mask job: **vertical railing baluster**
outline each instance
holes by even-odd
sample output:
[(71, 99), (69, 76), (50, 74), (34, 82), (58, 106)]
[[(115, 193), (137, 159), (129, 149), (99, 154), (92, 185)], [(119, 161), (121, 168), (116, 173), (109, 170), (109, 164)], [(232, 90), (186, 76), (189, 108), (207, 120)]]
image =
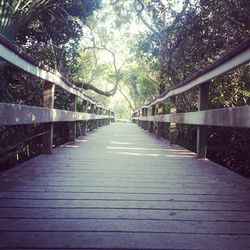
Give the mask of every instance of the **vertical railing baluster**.
[[(204, 126), (200, 125), (202, 126), (197, 126), (197, 157), (200, 158), (206, 158), (207, 148), (207, 126)], [(208, 100), (209, 86), (209, 82), (207, 82), (200, 85), (199, 86), (198, 105), (198, 111), (207, 110), (208, 106)]]
[[(43, 153), (47, 154), (51, 154), (53, 150), (53, 134), (54, 126), (53, 122), (50, 122), (45, 124), (46, 131), (48, 131), (48, 133), (43, 136)], [(54, 99), (55, 89), (55, 85), (51, 83), (46, 81), (44, 84), (44, 90), (43, 95), (44, 107), (49, 108), (54, 108)], [(52, 113), (51, 114), (52, 116)]]
[[(86, 135), (87, 133), (87, 120), (83, 120), (82, 123), (82, 135)], [(84, 103), (82, 112), (85, 113), (87, 113), (88, 105), (88, 101), (83, 100), (83, 104)]]
[[(153, 133), (154, 131), (154, 121), (150, 121), (149, 130), (150, 133)], [(154, 116), (155, 114), (155, 105), (151, 106), (151, 116)]]
[[(68, 123), (69, 135), (69, 141), (75, 141), (76, 137), (76, 121), (72, 121)], [(72, 111), (76, 111), (76, 96), (72, 94), (70, 94), (69, 103), (69, 110)]]
[(171, 113), (170, 120), (170, 144), (176, 144), (177, 136), (177, 126), (173, 119), (174, 119), (174, 117), (177, 112), (176, 100), (176, 96), (171, 96), (170, 99), (170, 115)]
[[(157, 129), (156, 133), (157, 137), (162, 137), (164, 132), (164, 123), (162, 122), (157, 122)], [(163, 103), (159, 103), (158, 105), (157, 114), (160, 115), (164, 114), (164, 107)]]

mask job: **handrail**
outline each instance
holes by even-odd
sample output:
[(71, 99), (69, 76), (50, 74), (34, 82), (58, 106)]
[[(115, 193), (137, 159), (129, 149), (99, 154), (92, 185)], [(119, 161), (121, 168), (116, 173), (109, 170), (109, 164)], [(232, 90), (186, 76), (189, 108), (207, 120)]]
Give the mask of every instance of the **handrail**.
[[(32, 75), (44, 80), (44, 89), (43, 93), (44, 107), (31, 106), (16, 104), (0, 103), (0, 125), (4, 126), (26, 124), (44, 124), (44, 126), (48, 132), (43, 134), (43, 143), (44, 153), (52, 153), (53, 145), (53, 133), (54, 123), (59, 122), (67, 122), (67, 126), (69, 134), (69, 140), (74, 141), (76, 137), (76, 122), (82, 122), (82, 135), (89, 131), (101, 126), (106, 125), (115, 120), (115, 116), (114, 112), (95, 101), (83, 93), (81, 89), (73, 84), (66, 78), (58, 72), (40, 62), (31, 56), (29, 55), (16, 45), (0, 34), (0, 58)], [(69, 110), (54, 109), (55, 86), (59, 86), (70, 93), (69, 102)], [(86, 101), (83, 112), (77, 112), (76, 107), (76, 96)]]
[(0, 57), (19, 68), (25, 71), (42, 79), (57, 85), (64, 89), (70, 93), (75, 95), (95, 105), (99, 108), (105, 108), (103, 105), (99, 104), (83, 93), (81, 89), (73, 84), (65, 77), (62, 74), (48, 66), (40, 62), (36, 59), (28, 54), (19, 47), (2, 35), (0, 33)]
[(193, 88), (214, 78), (222, 75), (250, 61), (250, 38), (244, 42), (237, 47), (238, 48), (233, 49), (229, 52), (220, 58), (215, 62), (204, 69), (195, 73), (186, 79), (175, 86), (171, 87), (156, 98), (152, 101), (148, 103), (143, 105), (132, 113), (136, 113), (144, 108), (148, 108), (156, 104), (165, 100), (170, 97), (184, 92)]
[[(147, 129), (152, 133), (156, 132), (157, 136), (161, 136), (163, 132), (162, 123), (170, 123), (170, 143), (176, 143), (177, 132), (177, 128), (176, 124), (187, 124), (197, 126), (197, 156), (200, 158), (206, 158), (207, 136), (207, 130), (208, 126), (234, 127), (243, 128), (250, 128), (250, 105), (230, 108), (208, 109), (208, 100), (209, 82), (216, 77), (221, 76), (227, 72), (249, 62), (250, 60), (250, 38), (234, 49), (220, 58), (214, 63), (202, 70), (197, 72), (175, 86), (167, 90), (152, 101), (144, 105), (133, 112), (131, 120), (138, 123), (142, 128)], [(198, 86), (199, 87), (198, 104), (198, 111), (182, 113), (177, 113), (176, 96), (177, 95)], [(164, 114), (164, 107), (163, 102), (165, 99), (169, 98), (170, 104), (170, 114)], [(152, 108), (150, 113), (148, 112), (148, 108)]]
[(97, 114), (81, 112), (64, 110), (56, 109), (52, 108), (42, 107), (23, 105), (18, 104), (0, 103), (0, 125), (15, 125), (28, 124), (45, 123), (60, 122), (85, 121), (103, 119), (107, 119), (113, 117), (112, 115), (108, 114)]

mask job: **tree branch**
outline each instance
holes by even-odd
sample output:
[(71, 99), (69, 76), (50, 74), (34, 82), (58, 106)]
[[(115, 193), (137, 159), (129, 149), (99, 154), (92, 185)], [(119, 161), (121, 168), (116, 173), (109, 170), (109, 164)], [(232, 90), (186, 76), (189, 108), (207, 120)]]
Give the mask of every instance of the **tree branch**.
[(109, 97), (113, 96), (116, 92), (117, 90), (117, 86), (115, 85), (112, 89), (108, 91), (104, 91), (100, 89), (97, 88), (91, 84), (87, 83), (78, 82), (74, 82), (74, 86), (75, 85), (85, 90), (91, 90), (101, 95), (103, 95)]
[[(94, 50), (96, 49), (101, 50), (105, 50), (109, 52), (112, 55), (113, 59), (113, 64), (115, 71), (116, 81), (114, 86), (111, 90), (107, 91), (102, 91), (104, 90), (99, 89), (91, 84), (91, 82), (92, 80), (93, 82), (93, 78), (92, 76), (91, 81), (90, 82), (85, 83), (79, 82), (74, 82), (75, 85), (82, 88), (86, 90), (91, 90), (97, 93), (108, 97), (113, 96), (116, 92), (117, 91), (120, 80), (121, 75), (120, 72), (121, 66), (118, 70), (116, 63), (116, 58), (114, 52), (109, 49), (106, 46), (100, 47), (93, 45), (95, 46), (90, 47), (86, 47), (82, 50)], [(93, 77), (93, 73), (92, 75)]]
[(120, 87), (119, 90), (119, 91), (126, 100), (129, 105), (130, 108), (133, 112), (135, 109), (132, 104), (131, 102), (121, 89)]
[[(144, 17), (143, 18), (142, 12), (144, 11), (145, 7), (144, 3), (140, 0), (136, 0), (134, 3), (134, 8), (137, 14), (137, 15), (145, 26), (154, 34), (160, 39), (162, 38), (162, 37), (158, 31), (148, 23)], [(137, 8), (139, 7), (136, 5), (136, 2), (139, 3), (139, 4), (141, 8)]]

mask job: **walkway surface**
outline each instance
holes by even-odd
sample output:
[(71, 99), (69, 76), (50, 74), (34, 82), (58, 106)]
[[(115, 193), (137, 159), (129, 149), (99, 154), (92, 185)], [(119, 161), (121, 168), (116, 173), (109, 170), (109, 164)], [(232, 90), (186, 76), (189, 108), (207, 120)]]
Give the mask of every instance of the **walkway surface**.
[(250, 249), (250, 181), (233, 173), (228, 170), (209, 161), (201, 161), (196, 159), (193, 153), (178, 146), (172, 147), (162, 140), (158, 140), (135, 125), (118, 123), (101, 128), (85, 137), (56, 149), (53, 155), (42, 155), (31, 160), (0, 175), (0, 249), (9, 249), (193, 249), (232, 249), (236, 250)]

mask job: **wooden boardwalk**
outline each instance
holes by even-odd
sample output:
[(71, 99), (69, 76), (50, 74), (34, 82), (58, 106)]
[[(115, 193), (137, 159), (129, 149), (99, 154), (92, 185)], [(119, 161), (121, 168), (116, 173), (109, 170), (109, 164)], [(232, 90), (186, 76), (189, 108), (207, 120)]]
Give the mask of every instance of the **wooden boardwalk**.
[(89, 135), (55, 149), (53, 155), (42, 155), (3, 173), (0, 176), (0, 249), (9, 249), (186, 249), (220, 249), (235, 250), (250, 249), (250, 181), (233, 173), (228, 170), (209, 161), (197, 160), (192, 152), (177, 146), (171, 147), (162, 140), (158, 140), (135, 125), (118, 123), (101, 128)]

